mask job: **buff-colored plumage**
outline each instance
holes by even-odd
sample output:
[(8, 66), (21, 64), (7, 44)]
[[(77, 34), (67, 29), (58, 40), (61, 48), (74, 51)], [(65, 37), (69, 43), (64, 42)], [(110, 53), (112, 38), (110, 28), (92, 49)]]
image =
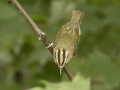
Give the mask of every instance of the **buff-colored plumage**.
[(60, 75), (62, 71), (62, 69), (70, 60), (75, 54), (77, 50), (79, 42), (81, 32), (80, 28), (80, 24), (82, 19), (84, 15), (82, 11), (81, 13), (79, 10), (74, 10), (72, 16), (71, 21), (64, 25), (62, 27), (58, 33), (55, 40), (53, 44), (53, 51), (54, 59), (55, 63), (59, 66), (60, 70)]

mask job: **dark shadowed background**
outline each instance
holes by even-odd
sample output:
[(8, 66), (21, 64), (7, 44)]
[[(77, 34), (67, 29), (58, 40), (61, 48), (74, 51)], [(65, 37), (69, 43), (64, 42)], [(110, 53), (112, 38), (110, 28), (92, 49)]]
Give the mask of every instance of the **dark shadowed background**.
[[(86, 77), (91, 77), (91, 89), (92, 90), (120, 90), (120, 0), (18, 0), (30, 16), (39, 27), (43, 31), (47, 34), (48, 39), (53, 42), (56, 35), (58, 31), (61, 27), (63, 25), (70, 20), (73, 10), (79, 10), (84, 12), (84, 17), (81, 24), (81, 32), (80, 43), (78, 51), (74, 58), (70, 61), (68, 66), (75, 76), (78, 73)], [(29, 89), (35, 87), (37, 87), (31, 90), (73, 90), (68, 87), (73, 85), (74, 90), (90, 90), (90, 89), (80, 89), (80, 87), (75, 87), (75, 85), (83, 83), (82, 81), (77, 79), (77, 83), (69, 84), (69, 80), (64, 71), (60, 77), (59, 73), (59, 69), (55, 63), (52, 56), (41, 41), (39, 41), (35, 33), (20, 14), (13, 5), (6, 4), (9, 0), (0, 0), (0, 90), (22, 90)], [(67, 89), (60, 85), (66, 86), (68, 85)], [(81, 77), (79, 74), (77, 77)], [(86, 85), (83, 87), (87, 87)]]

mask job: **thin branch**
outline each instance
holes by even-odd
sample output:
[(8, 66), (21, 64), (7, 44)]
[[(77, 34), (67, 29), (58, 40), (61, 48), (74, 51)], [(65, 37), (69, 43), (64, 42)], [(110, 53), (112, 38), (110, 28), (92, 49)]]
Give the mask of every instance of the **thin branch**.
[[(18, 10), (21, 14), (26, 20), (28, 23), (33, 29), (36, 33), (38, 37), (38, 39), (42, 41), (45, 45), (46, 47), (49, 46), (50, 43), (46, 36), (47, 35), (43, 32), (42, 31), (34, 22), (29, 16), (19, 3), (17, 0), (11, 0), (7, 3), (9, 4), (13, 4)], [(64, 70), (66, 74), (70, 80), (71, 82), (73, 78), (73, 76), (71, 72), (68, 67), (69, 66), (65, 66), (64, 69)], [(47, 49), (51, 52), (52, 55), (53, 53), (53, 48), (51, 47)]]

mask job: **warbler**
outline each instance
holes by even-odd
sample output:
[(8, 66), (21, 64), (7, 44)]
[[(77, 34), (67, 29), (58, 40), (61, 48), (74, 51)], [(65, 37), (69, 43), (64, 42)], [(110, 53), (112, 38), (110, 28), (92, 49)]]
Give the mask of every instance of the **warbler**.
[(62, 27), (58, 33), (55, 40), (51, 45), (53, 45), (53, 54), (55, 63), (57, 64), (60, 69), (60, 76), (62, 71), (62, 70), (65, 65), (68, 64), (68, 63), (75, 54), (77, 50), (79, 43), (81, 32), (80, 27), (81, 21), (84, 16), (84, 13), (79, 11), (80, 10), (73, 10), (72, 17), (70, 21), (64, 25)]

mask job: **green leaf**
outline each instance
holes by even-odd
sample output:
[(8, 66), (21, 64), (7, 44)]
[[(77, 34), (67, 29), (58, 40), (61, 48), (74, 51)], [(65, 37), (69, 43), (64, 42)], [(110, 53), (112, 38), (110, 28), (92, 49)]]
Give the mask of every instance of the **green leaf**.
[(38, 87), (36, 87), (30, 89), (26, 89), (29, 90), (45, 90), (43, 88), (36, 86)]
[(90, 90), (90, 78), (87, 78), (81, 75), (82, 74), (77, 74), (74, 78), (72, 82), (68, 81), (70, 82), (65, 82), (65, 81), (58, 83), (57, 82), (55, 83), (50, 82), (43, 80), (40, 81), (40, 83), (45, 85), (45, 88), (44, 89), (40, 87), (37, 87), (30, 89), (27, 90), (75, 90), (73, 89), (78, 90)]

